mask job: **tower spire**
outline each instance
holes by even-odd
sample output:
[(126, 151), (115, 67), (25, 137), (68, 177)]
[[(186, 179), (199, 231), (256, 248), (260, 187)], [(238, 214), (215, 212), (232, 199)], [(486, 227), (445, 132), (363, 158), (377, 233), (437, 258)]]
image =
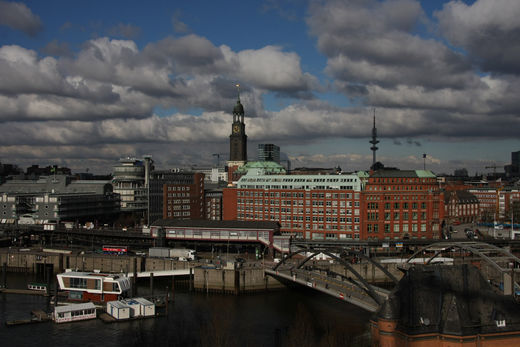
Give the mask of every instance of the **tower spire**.
[(240, 84), (237, 83), (236, 85), (237, 89), (237, 100), (240, 101)]
[(376, 145), (381, 141), (377, 140), (377, 132), (375, 116), (375, 107), (373, 110), (373, 120), (372, 137), (371, 141), (368, 142), (372, 145), (370, 149), (371, 149), (373, 153), (373, 161), (372, 166), (374, 166), (376, 162), (376, 152), (378, 149), (378, 147)]

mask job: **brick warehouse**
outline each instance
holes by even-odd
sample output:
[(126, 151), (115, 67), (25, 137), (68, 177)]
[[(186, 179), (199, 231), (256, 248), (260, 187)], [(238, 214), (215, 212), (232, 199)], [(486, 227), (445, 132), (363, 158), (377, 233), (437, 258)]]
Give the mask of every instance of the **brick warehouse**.
[(312, 240), (387, 239), (413, 238), (436, 239), (441, 237), (441, 225), (444, 213), (443, 196), (439, 189), (435, 175), (429, 171), (403, 171), (395, 170), (378, 170), (369, 174), (362, 172), (354, 174), (322, 175), (271, 175), (247, 174), (238, 181), (236, 187), (224, 189), (223, 220), (263, 221), (279, 221), (281, 225), (281, 232)]
[(387, 170), (374, 171), (369, 177), (363, 193), (363, 239), (393, 239), (410, 238), (437, 239), (441, 238), (441, 224), (444, 217), (444, 199), (437, 182), (436, 176), (430, 171), (418, 170)]

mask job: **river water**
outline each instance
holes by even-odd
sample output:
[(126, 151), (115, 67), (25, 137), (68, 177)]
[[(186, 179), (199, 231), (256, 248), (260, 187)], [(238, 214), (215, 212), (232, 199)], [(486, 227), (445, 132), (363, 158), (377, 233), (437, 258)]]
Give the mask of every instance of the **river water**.
[[(51, 311), (47, 298), (38, 296), (7, 294), (0, 294), (0, 346), (7, 346), (232, 346), (273, 346), (277, 347), (292, 346), (369, 346), (368, 325), (370, 313), (308, 288), (301, 288), (238, 296), (198, 293), (180, 289), (175, 290), (174, 300), (170, 302), (167, 316), (149, 319), (107, 324), (98, 319), (59, 325), (52, 322), (6, 327), (5, 321), (30, 318), (30, 311), (37, 309)], [(26, 283), (31, 281), (30, 275), (20, 274), (8, 274), (8, 287), (26, 289)], [(155, 278), (154, 283), (154, 293), (164, 292), (169, 281)], [(148, 281), (138, 283), (138, 294), (145, 296), (150, 293)]]

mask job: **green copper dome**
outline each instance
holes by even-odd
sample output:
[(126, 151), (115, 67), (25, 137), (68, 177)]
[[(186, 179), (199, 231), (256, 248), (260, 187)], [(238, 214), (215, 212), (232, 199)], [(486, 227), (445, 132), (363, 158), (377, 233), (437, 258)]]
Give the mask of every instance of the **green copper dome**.
[(240, 100), (237, 100), (237, 104), (235, 106), (233, 110), (233, 114), (237, 114), (241, 115), (244, 114), (244, 110), (243, 106), (240, 102)]

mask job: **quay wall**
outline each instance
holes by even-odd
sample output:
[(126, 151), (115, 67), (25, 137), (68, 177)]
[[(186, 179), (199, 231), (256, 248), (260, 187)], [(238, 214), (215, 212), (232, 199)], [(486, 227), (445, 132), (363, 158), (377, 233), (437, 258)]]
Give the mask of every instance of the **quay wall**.
[(0, 273), (5, 263), (8, 272), (46, 273), (50, 270), (54, 273), (59, 273), (68, 268), (84, 271), (98, 270), (102, 272), (121, 273), (129, 273), (147, 271), (157, 271), (183, 269), (194, 267), (193, 288), (200, 291), (228, 293), (235, 294), (277, 289), (285, 287), (280, 282), (273, 278), (265, 275), (263, 269), (259, 267), (247, 267), (236, 270), (205, 268), (196, 266), (207, 264), (202, 262), (188, 262), (165, 258), (143, 257), (138, 256), (89, 254), (69, 254), (49, 252), (44, 252), (40, 250), (25, 250), (5, 248), (0, 248)]
[(129, 273), (147, 271), (158, 271), (165, 270), (184, 269), (198, 265), (198, 263), (188, 262), (162, 258), (156, 258), (135, 256), (119, 255), (85, 254), (69, 254), (50, 252), (44, 252), (40, 250), (25, 250), (5, 248), (0, 248), (0, 272), (4, 264), (6, 264), (8, 272), (20, 272), (39, 273), (51, 268), (54, 273), (59, 273), (68, 268), (75, 269), (82, 271), (89, 271), (98, 270), (102, 272), (121, 273)]
[(270, 276), (267, 276), (262, 268), (258, 268), (226, 269), (218, 269), (198, 267), (194, 269), (194, 275), (193, 286), (194, 290), (206, 292), (225, 293), (233, 294), (248, 293), (286, 288), (282, 283)]

